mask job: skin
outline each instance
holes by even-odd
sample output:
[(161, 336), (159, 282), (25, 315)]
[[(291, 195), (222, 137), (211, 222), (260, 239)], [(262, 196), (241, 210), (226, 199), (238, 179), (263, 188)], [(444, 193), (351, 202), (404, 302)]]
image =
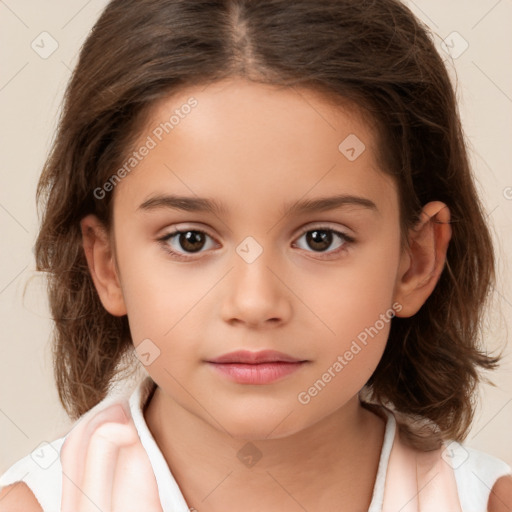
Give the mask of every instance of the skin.
[[(395, 183), (378, 167), (375, 132), (353, 106), (333, 104), (319, 94), (303, 89), (285, 89), (233, 79), (206, 87), (190, 87), (156, 105), (146, 128), (141, 131), (140, 146), (154, 129), (192, 96), (199, 102), (114, 189), (113, 229), (108, 233), (93, 214), (81, 220), (84, 248), (92, 277), (104, 307), (113, 315), (127, 314), (135, 347), (148, 338), (159, 355), (145, 368), (159, 387), (145, 410), (145, 419), (188, 503), (199, 511), (242, 510), (254, 511), (337, 510), (341, 511), (368, 510), (384, 435), (384, 420), (360, 406), (358, 394), (380, 361), (389, 333), (388, 322), (308, 404), (299, 403), (298, 396), (320, 379), (366, 327), (372, 326), (395, 304), (397, 317), (415, 315), (434, 289), (444, 265), (451, 233), (449, 208), (438, 200), (425, 205), (418, 225), (408, 233), (409, 249), (400, 249), (399, 200)], [(232, 383), (215, 371), (204, 361), (238, 349), (252, 350), (275, 349), (307, 362), (300, 370), (276, 382), (260, 386)], [(140, 205), (159, 193), (212, 198), (226, 206), (223, 213), (177, 211), (169, 208), (141, 209)], [(348, 194), (368, 199), (376, 205), (376, 211), (356, 204), (321, 212), (296, 214), (283, 209), (288, 202), (336, 195)], [(207, 231), (204, 248), (184, 262), (170, 255), (160, 239), (175, 229)], [(331, 245), (323, 253), (308, 245), (305, 233), (315, 228), (335, 229), (356, 239), (352, 243), (333, 235)], [(350, 134), (355, 134), (367, 148), (352, 162), (337, 147)], [(237, 254), (237, 247), (250, 235), (263, 251), (251, 264)], [(252, 468), (241, 463), (236, 453), (249, 441), (262, 457)], [(187, 254), (177, 237), (166, 242), (176, 251)]]
[[(147, 423), (174, 474), (189, 505), (207, 511), (243, 508), (247, 510), (300, 510), (299, 504), (308, 509), (366, 510), (370, 502), (384, 431), (384, 420), (359, 406), (358, 393), (379, 363), (389, 332), (389, 322), (307, 406), (297, 402), (298, 393), (308, 389), (351, 345), (356, 336), (398, 302), (401, 316), (414, 315), (432, 291), (441, 272), (450, 235), (448, 207), (439, 201), (426, 204), (419, 231), (411, 233), (412, 251), (400, 251), (399, 205), (395, 183), (377, 167), (375, 134), (353, 107), (334, 105), (310, 91), (283, 89), (235, 80), (181, 92), (156, 107), (140, 142), (192, 95), (199, 105), (168, 134), (114, 190), (114, 229), (108, 236), (92, 215), (82, 221), (86, 252), (95, 283), (105, 308), (115, 315), (127, 314), (135, 346), (149, 338), (161, 353), (146, 369), (159, 386), (146, 411)], [(233, 383), (215, 373), (205, 361), (237, 349), (275, 349), (307, 362), (299, 371), (275, 383), (256, 387)], [(225, 205), (226, 212), (218, 215), (161, 208), (146, 211), (139, 206), (157, 194), (174, 194), (213, 198)], [(185, 262), (170, 256), (159, 239), (179, 224), (180, 229), (204, 229), (212, 237), (203, 250)], [(354, 205), (324, 212), (281, 215), (285, 204), (305, 197), (309, 199), (344, 193), (369, 199), (376, 205), (376, 210)], [(356, 240), (351, 244), (334, 237), (327, 257), (309, 246), (303, 234), (319, 225), (349, 234)], [(349, 134), (356, 134), (367, 149), (352, 162), (337, 147)], [(255, 239), (264, 252), (250, 265), (235, 250), (248, 235)], [(263, 456), (253, 468), (244, 467), (235, 455), (249, 439)], [(175, 238), (172, 248), (186, 254)], [(342, 253), (333, 250), (345, 242)], [(442, 225), (429, 221), (435, 215)]]

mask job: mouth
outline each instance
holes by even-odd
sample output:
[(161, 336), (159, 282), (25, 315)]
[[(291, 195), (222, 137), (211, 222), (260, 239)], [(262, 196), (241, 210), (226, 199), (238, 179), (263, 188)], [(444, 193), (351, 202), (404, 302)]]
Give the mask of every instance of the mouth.
[(258, 351), (260, 352), (238, 351), (229, 353), (208, 361), (207, 362), (215, 371), (232, 381), (241, 384), (254, 384), (258, 385), (267, 384), (281, 379), (295, 372), (305, 365), (309, 361), (298, 359), (287, 354), (270, 350)]

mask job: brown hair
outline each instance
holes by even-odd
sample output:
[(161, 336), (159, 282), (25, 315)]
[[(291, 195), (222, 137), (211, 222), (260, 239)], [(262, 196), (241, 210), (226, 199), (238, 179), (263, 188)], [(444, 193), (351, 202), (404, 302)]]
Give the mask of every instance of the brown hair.
[(490, 357), (478, 346), (482, 315), (494, 278), (494, 257), (491, 239), (471, 173), (455, 97), (449, 76), (426, 28), (397, 0), (114, 0), (109, 3), (86, 40), (66, 92), (58, 132), (38, 185), (37, 198), (43, 209), (42, 223), (35, 249), (38, 270), (47, 271), (50, 307), (55, 321), (54, 344), (54, 368), (61, 402), (74, 419), (88, 410), (105, 396), (126, 354), (133, 354), (127, 318), (112, 317), (102, 306), (90, 277), (81, 243), (80, 219), (93, 212), (110, 227), (112, 195), (97, 200), (92, 190), (103, 185), (123, 161), (140, 132), (141, 126), (155, 102), (189, 85), (205, 84), (236, 76), (286, 87), (309, 87), (335, 99), (354, 103), (379, 126), (379, 156), (383, 171), (394, 176), (399, 190), (402, 237), (417, 220), (422, 206), (433, 199), (445, 202), (451, 211), (453, 236), (448, 249), (446, 264), (436, 288), (418, 313), (410, 318), (393, 318), (385, 353), (365, 388), (369, 400), (389, 406), (411, 418), (424, 418), (438, 425), (440, 437), (462, 440), (467, 433), (474, 413), (474, 396), (481, 369), (495, 368), (499, 357)]

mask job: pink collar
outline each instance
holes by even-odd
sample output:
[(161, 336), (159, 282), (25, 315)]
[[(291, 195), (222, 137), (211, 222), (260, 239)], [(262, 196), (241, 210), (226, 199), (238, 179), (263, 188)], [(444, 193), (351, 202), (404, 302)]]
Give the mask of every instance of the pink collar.
[(441, 456), (444, 446), (434, 451), (426, 452), (416, 450), (404, 443), (397, 427), (389, 459), (387, 471), (382, 512), (462, 512), (453, 468)]

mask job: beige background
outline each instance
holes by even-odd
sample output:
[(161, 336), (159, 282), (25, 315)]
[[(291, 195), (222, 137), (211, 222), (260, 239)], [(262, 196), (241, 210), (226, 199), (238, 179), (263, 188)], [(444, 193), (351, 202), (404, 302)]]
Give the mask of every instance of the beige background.
[[(34, 198), (36, 182), (53, 136), (63, 90), (76, 60), (78, 50), (106, 2), (102, 0), (41, 1), (31, 0), (0, 0), (0, 34), (2, 51), (0, 69), (1, 143), (0, 188), (0, 313), (1, 317), (0, 392), (0, 473), (21, 457), (29, 453), (43, 441), (50, 441), (64, 434), (69, 424), (57, 398), (52, 375), (49, 339), (51, 326), (41, 278), (35, 274), (32, 248), (36, 237), (38, 221)], [(512, 45), (512, 0), (417, 0), (407, 2), (411, 9), (435, 31), (437, 44), (445, 37), (453, 58), (448, 58), (453, 77), (457, 76), (461, 111), (480, 188), (490, 220), (494, 227), (500, 265), (496, 306), (489, 318), (485, 341), (489, 347), (504, 346), (508, 337), (507, 330), (512, 324), (511, 261), (512, 245), (512, 68), (510, 64)], [(484, 386), (476, 420), (466, 444), (495, 455), (512, 464), (512, 377), (511, 350), (508, 349), (501, 368), (493, 377), (497, 387)], [(58, 48), (44, 59), (31, 47), (32, 41), (39, 52), (49, 52), (56, 43)]]

